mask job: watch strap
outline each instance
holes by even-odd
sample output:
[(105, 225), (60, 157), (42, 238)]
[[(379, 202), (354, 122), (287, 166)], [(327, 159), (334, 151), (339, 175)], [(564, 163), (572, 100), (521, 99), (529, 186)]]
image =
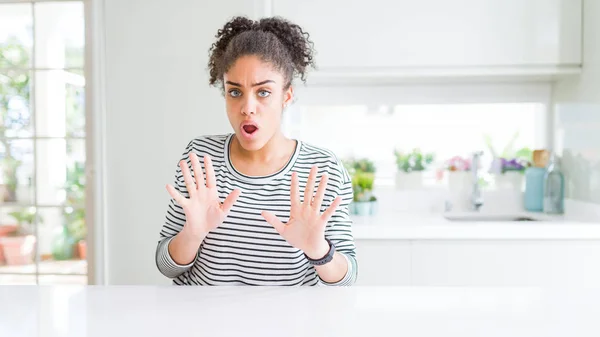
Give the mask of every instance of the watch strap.
[(308, 261), (310, 265), (323, 265), (328, 263), (332, 261), (336, 250), (336, 247), (334, 243), (329, 240), (329, 239), (325, 238), (325, 239), (328, 243), (330, 247), (330, 248), (327, 254), (323, 257), (319, 259), (312, 259), (305, 254), (304, 254)]

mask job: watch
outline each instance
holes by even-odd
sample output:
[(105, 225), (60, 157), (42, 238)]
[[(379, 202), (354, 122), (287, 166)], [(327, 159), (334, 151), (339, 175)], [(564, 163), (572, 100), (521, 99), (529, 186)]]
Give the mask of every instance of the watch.
[(323, 265), (328, 263), (332, 261), (333, 259), (336, 248), (334, 243), (329, 240), (329, 239), (325, 238), (325, 239), (328, 243), (330, 247), (330, 248), (327, 254), (323, 257), (319, 259), (312, 259), (305, 254), (304, 254), (308, 261), (310, 265)]

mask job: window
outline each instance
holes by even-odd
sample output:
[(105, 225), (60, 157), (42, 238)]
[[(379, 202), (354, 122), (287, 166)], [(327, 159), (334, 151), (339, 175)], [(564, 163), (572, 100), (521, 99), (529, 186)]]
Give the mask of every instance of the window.
[(284, 126), (287, 134), (330, 149), (343, 159), (354, 158), (366, 158), (374, 162), (377, 171), (375, 184), (381, 186), (394, 186), (397, 169), (395, 149), (406, 153), (418, 148), (422, 153), (433, 153), (434, 161), (424, 173), (424, 186), (445, 185), (445, 180), (439, 172), (450, 158), (457, 156), (469, 158), (474, 151), (484, 151), (483, 159), (484, 179), (490, 175), (484, 172), (490, 168), (492, 160), (492, 150), (500, 154), (512, 144), (513, 153), (522, 148), (534, 149), (544, 146), (546, 141), (546, 105), (540, 102), (521, 102), (517, 103), (454, 103), (377, 105), (373, 104), (335, 105), (297, 105), (287, 113)]
[(84, 67), (85, 26), (83, 1), (37, 2), (0, 2), (0, 284), (15, 283), (49, 284), (56, 283), (87, 283), (85, 203), (85, 181), (86, 143), (84, 101), (85, 84)]

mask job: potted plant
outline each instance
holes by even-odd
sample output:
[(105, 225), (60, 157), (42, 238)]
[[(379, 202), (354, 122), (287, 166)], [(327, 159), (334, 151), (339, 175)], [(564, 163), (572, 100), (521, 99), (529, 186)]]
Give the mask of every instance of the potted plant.
[[(6, 236), (0, 237), (0, 241), (2, 248), (5, 261), (9, 265), (21, 265), (34, 263), (33, 261), (35, 250), (36, 238), (33, 234), (32, 226), (35, 221), (36, 213), (34, 208), (31, 208), (9, 213), (10, 216), (16, 220), (17, 224), (15, 229), (7, 234)], [(38, 219), (38, 223), (41, 223), (42, 219)]]
[(84, 209), (77, 209), (73, 210), (67, 218), (67, 230), (68, 236), (72, 238), (73, 242), (75, 242), (77, 255), (79, 258), (85, 260), (87, 255), (86, 235), (85, 214)]
[(348, 171), (352, 179), (352, 183), (354, 195), (353, 200), (349, 207), (352, 214), (361, 215), (375, 215), (377, 208), (377, 199), (373, 194), (373, 188), (376, 169), (374, 163), (370, 160), (364, 158), (359, 160), (349, 159), (343, 161), (344, 165)]
[(453, 156), (445, 162), (444, 169), (448, 176), (448, 186), (450, 202), (453, 204), (452, 209), (467, 209), (470, 192), (472, 188), (473, 177), (471, 175), (471, 160), (460, 156)]
[(87, 252), (86, 237), (85, 209), (83, 204), (85, 200), (85, 174), (84, 163), (76, 162), (67, 170), (67, 177), (65, 189), (67, 194), (66, 203), (67, 207), (63, 213), (66, 223), (67, 234), (75, 243), (78, 257), (81, 259), (86, 259)]
[(492, 145), (491, 137), (487, 136), (485, 138), (486, 144), (492, 155), (493, 159), (490, 167), (490, 171), (494, 176), (496, 188), (503, 189), (513, 189), (517, 191), (521, 191), (524, 178), (524, 173), (527, 167), (531, 166), (533, 159), (533, 151), (526, 147), (514, 150), (514, 143), (520, 134), (516, 132), (504, 149), (502, 153), (498, 153)]
[(414, 149), (410, 152), (406, 153), (396, 149), (394, 152), (396, 159), (397, 170), (395, 184), (398, 189), (416, 189), (422, 187), (423, 177), (423, 172), (434, 162), (434, 153), (428, 153), (424, 154), (418, 149)]
[(494, 177), (495, 179), (496, 188), (503, 189), (511, 189), (521, 191), (523, 184), (525, 169), (530, 166), (530, 162), (522, 160), (518, 158), (507, 159), (503, 158), (500, 158), (492, 164), (492, 167), (497, 166), (498, 168)]
[(4, 264), (5, 263), (4, 252), (2, 246), (2, 237), (8, 236), (10, 234), (16, 231), (17, 229), (17, 224), (15, 223), (4, 223), (0, 225), (0, 265)]
[(369, 172), (356, 171), (352, 177), (352, 182), (354, 194), (353, 202), (354, 206), (354, 214), (366, 216), (374, 214), (374, 204), (377, 200), (373, 194), (374, 174), (375, 173)]

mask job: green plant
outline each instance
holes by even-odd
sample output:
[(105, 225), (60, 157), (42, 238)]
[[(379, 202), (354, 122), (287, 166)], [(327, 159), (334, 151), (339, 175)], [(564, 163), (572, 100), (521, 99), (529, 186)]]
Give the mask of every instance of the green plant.
[(368, 159), (364, 158), (365, 159), (360, 159), (353, 162), (353, 167), (355, 171), (360, 172), (370, 173), (374, 173), (376, 172), (376, 168), (375, 167), (374, 162)]
[(518, 149), (514, 149), (514, 145), (519, 136), (519, 131), (516, 131), (511, 138), (507, 145), (506, 144), (501, 153), (497, 152), (493, 145), (492, 138), (488, 135), (484, 135), (484, 140), (493, 158), (512, 160), (524, 161), (530, 164), (533, 160), (533, 151), (527, 147), (523, 147)]
[(352, 182), (354, 193), (354, 201), (362, 202), (366, 201), (370, 201), (372, 196), (372, 192), (373, 188), (375, 175), (371, 172), (367, 172), (357, 171), (352, 177)]
[(77, 241), (84, 240), (86, 236), (85, 213), (84, 205), (85, 197), (85, 168), (84, 163), (76, 162), (68, 169), (65, 187), (67, 197), (65, 203), (67, 207), (64, 209), (63, 214), (66, 224), (67, 234)]
[[(26, 209), (22, 209), (18, 211), (14, 211), (9, 213), (8, 214), (17, 221), (17, 228), (11, 233), (8, 234), (11, 236), (22, 236), (29, 235), (33, 233), (32, 225), (36, 220), (36, 212), (35, 208), (30, 208)], [(39, 224), (43, 223), (43, 219), (40, 215), (37, 218), (37, 223)]]
[(377, 199), (372, 194), (376, 169), (374, 162), (366, 158), (356, 159), (352, 158), (348, 158), (342, 161), (342, 162), (351, 177), (354, 195), (353, 200), (357, 202), (375, 201)]
[(3, 197), (4, 201), (16, 201), (16, 191), (18, 184), (17, 170), (22, 163), (14, 157), (9, 137), (13, 137), (17, 135), (19, 131), (28, 127), (30, 123), (29, 113), (29, 109), (17, 108), (13, 106), (27, 106), (30, 100), (30, 77), (29, 72), (19, 70), (28, 68), (29, 62), (29, 56), (25, 47), (14, 37), (9, 37), (6, 42), (0, 45), (0, 68), (6, 69), (0, 73), (0, 143), (0, 147), (4, 149), (4, 153), (0, 153), (0, 166), (2, 170), (2, 180), (7, 188), (7, 193)]
[(434, 159), (434, 153), (427, 153), (423, 154), (419, 149), (414, 149), (410, 152), (406, 153), (395, 149), (394, 153), (398, 170), (402, 171), (407, 173), (412, 172), (424, 171), (427, 167), (433, 163)]

